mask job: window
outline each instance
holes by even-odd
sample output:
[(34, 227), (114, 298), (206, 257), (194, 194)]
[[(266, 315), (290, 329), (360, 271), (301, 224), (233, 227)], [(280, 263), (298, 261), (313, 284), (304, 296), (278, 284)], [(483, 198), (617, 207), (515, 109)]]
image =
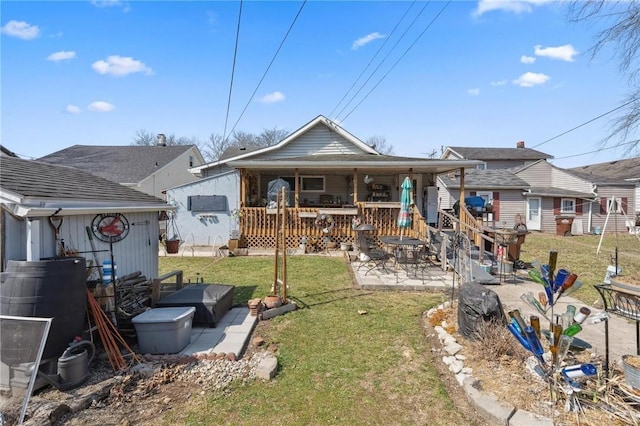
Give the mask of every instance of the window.
[(300, 176), (300, 183), (301, 191), (310, 192), (325, 192), (325, 181), (324, 176)]
[(487, 168), (487, 164), (485, 163), (480, 164), (476, 165), (476, 169), (479, 170), (486, 170)]
[(188, 210), (194, 212), (202, 212), (227, 211), (227, 200), (226, 196), (222, 195), (198, 195), (194, 196), (188, 196)]
[(193, 167), (194, 162), (194, 158), (193, 156), (189, 156), (189, 167)]
[(561, 201), (561, 213), (570, 213), (572, 214), (576, 212), (575, 208), (576, 204), (574, 198), (562, 198)]
[(485, 206), (490, 205), (492, 204), (493, 200), (493, 192), (486, 192), (478, 191), (475, 195), (481, 197), (484, 201), (485, 202)]

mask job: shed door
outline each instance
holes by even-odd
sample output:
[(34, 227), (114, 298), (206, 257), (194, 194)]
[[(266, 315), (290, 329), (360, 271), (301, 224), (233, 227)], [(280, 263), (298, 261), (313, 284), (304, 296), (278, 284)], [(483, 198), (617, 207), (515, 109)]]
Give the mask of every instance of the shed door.
[(531, 197), (527, 199), (526, 224), (528, 230), (534, 230), (541, 231), (541, 198), (537, 197)]

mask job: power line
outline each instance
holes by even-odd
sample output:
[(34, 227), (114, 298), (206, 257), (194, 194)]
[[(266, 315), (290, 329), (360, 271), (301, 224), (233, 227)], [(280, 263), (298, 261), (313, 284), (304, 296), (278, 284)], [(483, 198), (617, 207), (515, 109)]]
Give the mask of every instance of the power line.
[(232, 134), (245, 112), (258, 90), (261, 84), (265, 78), (285, 42), (287, 38), (298, 18), (307, 1), (308, 0), (304, 0), (297, 13), (293, 21), (290, 25), (284, 37), (270, 62), (257, 85), (243, 109), (240, 115), (234, 125), (229, 134)]
[(575, 130), (601, 118), (622, 108), (638, 100), (638, 98), (634, 98), (626, 103), (619, 106), (600, 115), (568, 130), (562, 133), (544, 141), (532, 147), (533, 148), (540, 146), (567, 134)]
[[(367, 65), (363, 69), (360, 74), (352, 84), (347, 91), (329, 114), (329, 117), (332, 117), (334, 113), (358, 82), (373, 62), (378, 55), (384, 48), (397, 29), (408, 13), (412, 8), (417, 1), (414, 0), (409, 6), (405, 12), (396, 24), (393, 29), (385, 39), (383, 43), (372, 57)], [(391, 51), (394, 49), (392, 47)]]
[[(404, 38), (407, 33), (413, 26), (417, 20), (422, 14), (427, 7), (432, 1), (428, 1), (423, 7), (414, 19), (405, 30), (404, 32), (392, 47), (375, 69), (371, 73), (367, 79), (362, 83), (357, 91), (352, 95), (351, 99), (347, 102), (336, 116), (337, 119), (345, 110), (355, 99), (375, 74), (385, 62), (386, 60)], [(347, 118), (345, 117), (342, 121)]]
[(613, 149), (618, 148), (622, 146), (633, 144), (640, 142), (640, 140), (636, 139), (636, 140), (616, 144), (612, 146), (583, 153), (570, 155), (568, 156), (554, 158), (554, 160), (558, 160), (572, 158), (581, 156), (600, 152)]
[(223, 136), (223, 141), (227, 140), (226, 139), (226, 131), (228, 122), (233, 85), (238, 47), (241, 20), (243, 1), (241, 0), (240, 1), (239, 13), (238, 17), (236, 37), (233, 60), (231, 77), (229, 90), (227, 108)]
[(404, 57), (415, 45), (420, 39), (439, 17), (449, 5), (452, 0), (449, 0), (437, 14), (428, 25), (418, 36), (415, 41), (411, 44), (386, 73), (382, 77), (369, 91), (361, 101), (340, 121), (345, 121), (368, 97), (378, 86), (391, 72)]

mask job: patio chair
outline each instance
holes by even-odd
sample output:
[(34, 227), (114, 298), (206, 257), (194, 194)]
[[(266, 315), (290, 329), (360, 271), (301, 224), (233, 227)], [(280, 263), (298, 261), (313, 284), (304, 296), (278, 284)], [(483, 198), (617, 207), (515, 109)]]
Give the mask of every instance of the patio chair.
[(388, 273), (392, 273), (386, 267), (387, 261), (391, 259), (390, 254), (384, 250), (377, 248), (367, 236), (364, 243), (360, 248), (360, 252), (358, 256), (359, 266), (358, 264), (357, 270), (363, 268), (367, 269), (364, 275), (366, 275), (373, 270), (380, 270)]

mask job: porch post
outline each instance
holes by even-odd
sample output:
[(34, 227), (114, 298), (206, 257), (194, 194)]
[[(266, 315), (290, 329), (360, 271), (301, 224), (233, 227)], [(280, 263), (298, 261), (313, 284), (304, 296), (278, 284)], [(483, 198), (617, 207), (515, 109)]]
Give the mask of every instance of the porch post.
[(240, 197), (239, 208), (245, 207), (247, 196), (246, 197), (247, 192), (247, 184), (246, 169), (240, 169)]
[(358, 200), (358, 170), (356, 167), (353, 172), (353, 195), (352, 193), (353, 199), (353, 203), (355, 206)]
[(299, 170), (300, 169), (296, 168), (294, 174), (295, 178), (294, 189), (294, 204), (295, 208), (299, 208), (299, 180), (300, 182), (299, 175)]
[(462, 211), (462, 207), (465, 206), (465, 200), (464, 202), (465, 196), (464, 184), (465, 176), (465, 170), (464, 168), (460, 168), (460, 199), (459, 203), (461, 208), (460, 210)]

